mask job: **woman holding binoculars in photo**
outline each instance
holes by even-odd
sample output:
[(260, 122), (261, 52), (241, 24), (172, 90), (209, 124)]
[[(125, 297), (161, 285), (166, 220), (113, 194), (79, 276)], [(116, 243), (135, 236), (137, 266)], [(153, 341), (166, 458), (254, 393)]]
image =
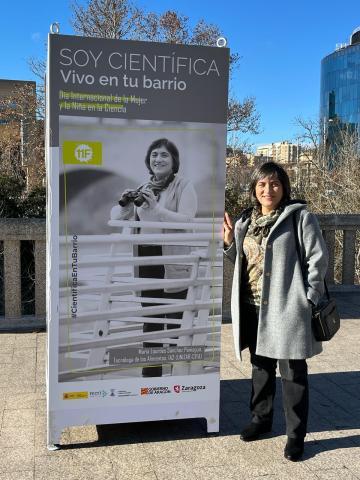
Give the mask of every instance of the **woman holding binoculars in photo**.
[[(325, 276), (328, 260), (326, 247), (316, 217), (306, 209), (305, 202), (290, 199), (291, 191), (288, 175), (281, 166), (273, 162), (263, 164), (254, 171), (250, 186), (251, 207), (243, 211), (235, 225), (226, 213), (224, 224), (224, 254), (235, 264), (231, 304), (233, 330), (236, 356), (240, 359), (242, 349), (249, 348), (252, 367), (252, 389), (250, 401), (251, 421), (241, 432), (240, 436), (243, 441), (257, 440), (262, 435), (271, 431), (273, 418), (273, 403), (276, 385), (276, 368), (278, 363), (281, 376), (287, 439), (284, 455), (288, 460), (295, 461), (302, 458), (307, 427), (309, 398), (308, 377), (306, 360), (322, 351), (321, 342), (316, 341), (311, 327), (312, 307), (317, 305), (323, 293)], [(302, 255), (297, 254), (297, 241)]]
[[(189, 222), (195, 217), (197, 210), (197, 196), (192, 183), (178, 175), (180, 163), (179, 152), (174, 143), (165, 138), (161, 138), (152, 142), (147, 151), (145, 159), (145, 164), (150, 174), (150, 180), (135, 190), (125, 190), (119, 200), (119, 204), (113, 207), (110, 215), (111, 219), (119, 219), (124, 220), (133, 219), (150, 222)], [(171, 279), (188, 278), (190, 274), (190, 265), (169, 265), (139, 266), (139, 277), (144, 278)], [(175, 246), (139, 245), (138, 256), (156, 256), (170, 254), (182, 253), (188, 247)], [(163, 289), (141, 291), (141, 297), (169, 298), (174, 299), (186, 299), (187, 289), (174, 289)], [(162, 376), (162, 365), (151, 365), (143, 368), (143, 376), (152, 377)], [(144, 323), (143, 332), (149, 332), (163, 330), (165, 324)], [(144, 347), (162, 347), (163, 343), (144, 343)], [(182, 318), (182, 312), (165, 315), (168, 318)], [(176, 328), (180, 325), (170, 325), (166, 328)], [(144, 307), (158, 304), (144, 303)], [(151, 233), (150, 229), (146, 228), (146, 233)], [(158, 233), (159, 229), (153, 232)]]

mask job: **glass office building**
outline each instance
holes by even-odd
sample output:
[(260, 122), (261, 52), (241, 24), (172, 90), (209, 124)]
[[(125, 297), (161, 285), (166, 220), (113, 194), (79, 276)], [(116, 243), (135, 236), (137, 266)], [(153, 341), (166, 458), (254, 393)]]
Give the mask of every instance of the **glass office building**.
[(327, 56), (322, 60), (321, 67), (320, 119), (323, 125), (324, 131), (324, 139), (331, 145), (335, 141), (336, 133), (340, 130), (356, 131), (360, 134), (360, 26), (352, 33), (349, 44), (341, 44), (337, 46), (336, 51)]

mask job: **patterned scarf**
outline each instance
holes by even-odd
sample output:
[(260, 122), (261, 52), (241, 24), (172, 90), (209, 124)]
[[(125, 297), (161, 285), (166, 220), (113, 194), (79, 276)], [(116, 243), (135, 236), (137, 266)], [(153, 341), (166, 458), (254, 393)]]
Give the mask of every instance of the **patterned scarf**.
[(150, 181), (141, 187), (142, 188), (146, 187), (151, 189), (155, 195), (156, 196), (158, 196), (161, 191), (166, 189), (173, 180), (174, 180), (175, 176), (172, 172), (170, 175), (164, 178), (158, 179), (156, 179), (155, 175), (151, 175)]
[(252, 212), (251, 216), (251, 220), (250, 224), (248, 228), (247, 235), (253, 237), (257, 244), (261, 245), (263, 240), (263, 239), (267, 237), (272, 227), (275, 223), (279, 217), (282, 212), (283, 208), (279, 208), (270, 212), (269, 214), (265, 215), (262, 214), (260, 209), (255, 207)]

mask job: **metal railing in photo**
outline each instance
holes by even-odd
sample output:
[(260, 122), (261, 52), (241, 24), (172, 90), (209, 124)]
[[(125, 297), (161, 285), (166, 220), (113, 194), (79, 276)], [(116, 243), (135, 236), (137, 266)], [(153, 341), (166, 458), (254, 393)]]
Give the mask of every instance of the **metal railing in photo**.
[[(173, 360), (169, 357), (162, 363), (162, 375), (186, 375), (211, 372), (219, 368), (222, 287), (222, 258), (221, 219), (194, 219), (193, 223), (183, 223), (127, 221), (111, 220), (108, 225), (120, 229), (120, 234), (77, 236), (76, 241), (76, 289), (71, 285), (72, 271), (72, 259), (71, 236), (60, 238), (60, 273), (65, 282), (60, 290), (60, 318), (59, 381), (106, 378), (141, 377), (143, 367), (159, 366), (159, 362), (133, 362), (131, 355), (120, 365), (111, 364), (110, 359), (114, 353), (126, 356), (126, 351), (146, 348), (142, 345), (163, 345), (167, 353), (171, 351), (168, 347), (184, 347), (176, 351), (186, 351), (186, 347), (201, 347), (200, 360)], [(139, 278), (138, 266), (160, 266), (185, 267), (188, 272), (180, 278)], [(144, 291), (165, 290), (186, 290), (186, 298), (161, 298), (144, 296)], [(138, 245), (161, 246), (163, 255), (136, 256)], [(143, 332), (144, 323), (158, 324), (161, 330)], [(182, 318), (171, 318), (171, 313), (180, 313)], [(74, 299), (76, 303), (76, 314), (71, 313)], [(167, 329), (168, 324), (176, 328)]]

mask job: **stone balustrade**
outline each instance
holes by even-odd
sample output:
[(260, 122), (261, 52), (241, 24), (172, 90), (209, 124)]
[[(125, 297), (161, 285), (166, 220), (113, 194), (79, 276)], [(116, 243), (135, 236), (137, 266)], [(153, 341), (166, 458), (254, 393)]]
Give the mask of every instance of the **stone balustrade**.
[[(46, 245), (45, 232), (46, 228), (44, 219), (0, 219), (0, 240), (3, 244), (4, 279), (3, 282), (4, 287), (5, 319), (9, 320), (14, 319), (14, 321), (22, 317), (21, 304), (22, 295), (21, 292), (21, 259), (20, 255), (21, 241), (34, 241), (35, 283), (35, 317), (40, 318), (45, 318), (46, 310), (45, 302), (46, 282)], [(0, 318), (0, 328), (2, 321)]]
[[(360, 269), (360, 252), (356, 248), (356, 236), (360, 234), (360, 215), (354, 214), (338, 215), (333, 214), (329, 215), (319, 215), (318, 218), (329, 253), (329, 263), (326, 280), (332, 290), (345, 291), (352, 291), (360, 289), (359, 278), (356, 282), (355, 274), (356, 264)], [(336, 231), (342, 232), (342, 251), (337, 254), (337, 250), (335, 247), (335, 235)], [(339, 264), (336, 269), (338, 270), (335, 282), (335, 264)], [(358, 246), (360, 241), (358, 237)]]
[[(26, 240), (34, 240), (35, 280), (35, 317), (41, 319), (45, 317), (46, 311), (45, 293), (46, 289), (46, 264), (45, 219), (0, 219), (0, 240), (3, 244), (4, 266), (4, 283), (5, 319), (11, 320), (21, 317), (21, 277), (20, 242)], [(359, 279), (356, 279), (356, 261), (359, 268), (360, 258), (356, 259), (360, 254), (356, 247), (356, 236), (360, 229), (360, 215), (319, 215), (318, 217), (329, 252), (330, 261), (327, 276), (327, 281), (331, 290), (350, 291), (360, 291)], [(225, 257), (224, 264), (224, 311), (228, 312), (230, 308), (230, 296), (233, 267)], [(338, 250), (335, 246), (336, 240), (335, 231), (342, 231), (342, 251), (339, 258)], [(342, 270), (335, 277), (335, 268)], [(2, 321), (0, 317), (0, 329)]]

